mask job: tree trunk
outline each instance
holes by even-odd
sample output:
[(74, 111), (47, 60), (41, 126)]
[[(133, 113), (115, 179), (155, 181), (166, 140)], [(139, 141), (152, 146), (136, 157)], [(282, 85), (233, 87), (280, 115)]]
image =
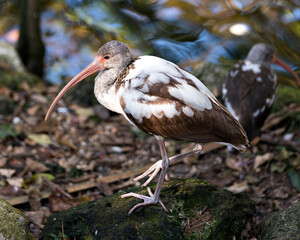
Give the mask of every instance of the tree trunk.
[(17, 49), (24, 64), (27, 68), (28, 71), (41, 77), (43, 77), (43, 73), (45, 48), (41, 38), (40, 29), (40, 10), (41, 0), (20, 0), (21, 7), (20, 26), (20, 35), (18, 43)]

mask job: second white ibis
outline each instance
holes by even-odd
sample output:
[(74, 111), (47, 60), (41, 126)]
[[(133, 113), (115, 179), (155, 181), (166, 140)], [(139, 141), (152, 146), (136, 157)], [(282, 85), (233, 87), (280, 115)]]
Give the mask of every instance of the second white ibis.
[(160, 203), (163, 208), (168, 211), (159, 198), (161, 188), (169, 166), (169, 162), (200, 151), (200, 148), (195, 148), (193, 151), (168, 158), (165, 146), (164, 140), (169, 139), (199, 143), (217, 142), (232, 146), (239, 150), (245, 150), (248, 145), (248, 140), (245, 132), (239, 123), (223, 105), (219, 103), (215, 97), (201, 81), (188, 72), (169, 61), (153, 56), (141, 56), (134, 59), (127, 45), (118, 41), (111, 41), (101, 47), (92, 63), (85, 68), (64, 87), (54, 100), (49, 109), (45, 118), (47, 120), (57, 102), (69, 89), (93, 73), (102, 70), (95, 79), (94, 93), (98, 101), (107, 108), (121, 114), (131, 123), (143, 131), (156, 137), (160, 148), (162, 159), (137, 179), (152, 173), (151, 177), (146, 184), (161, 170), (154, 195), (148, 187), (149, 197), (134, 193), (122, 194), (122, 198), (132, 196), (144, 200), (129, 211), (130, 215), (137, 207)]

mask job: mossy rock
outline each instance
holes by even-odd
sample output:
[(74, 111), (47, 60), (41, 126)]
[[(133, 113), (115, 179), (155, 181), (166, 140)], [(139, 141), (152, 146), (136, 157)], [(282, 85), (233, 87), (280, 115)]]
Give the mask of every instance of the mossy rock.
[(24, 213), (21, 211), (11, 206), (9, 203), (2, 199), (0, 199), (0, 239), (3, 240), (33, 240), (35, 239), (32, 235), (29, 230), (29, 222)]
[[(161, 198), (170, 212), (165, 213), (160, 205), (141, 207), (137, 209), (128, 217), (128, 212), (133, 206), (141, 201), (135, 198), (129, 198), (121, 199), (119, 193), (90, 202), (67, 210), (63, 212), (52, 214), (49, 218), (40, 236), (40, 239), (53, 239), (53, 236), (61, 236), (63, 226), (65, 235), (72, 239), (99, 239), (103, 240), (114, 239), (153, 239), (157, 240), (176, 239), (212, 239), (216, 240), (221, 239), (240, 239), (241, 232), (245, 226), (247, 221), (252, 219), (255, 212), (255, 204), (244, 194), (235, 194), (223, 189), (219, 189), (204, 181), (195, 179), (172, 179), (164, 183), (161, 194)], [(144, 194), (148, 194), (146, 189), (135, 188), (130, 191)], [(151, 189), (155, 189), (155, 184), (150, 184)]]
[(260, 228), (260, 232), (263, 240), (275, 240), (273, 239), (280, 240), (300, 240), (300, 202), (297, 202), (287, 209), (273, 213), (269, 216), (261, 223)]

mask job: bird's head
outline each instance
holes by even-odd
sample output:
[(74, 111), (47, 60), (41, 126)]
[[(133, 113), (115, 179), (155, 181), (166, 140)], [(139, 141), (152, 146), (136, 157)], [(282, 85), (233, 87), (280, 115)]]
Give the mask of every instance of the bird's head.
[(296, 73), (284, 62), (276, 56), (274, 49), (270, 46), (266, 44), (262, 43), (258, 43), (253, 46), (249, 52), (246, 59), (254, 63), (261, 64), (269, 65), (271, 64), (275, 64), (281, 67), (292, 74), (295, 78), (297, 82), (299, 87), (300, 87), (300, 80)]
[(92, 74), (101, 70), (110, 69), (114, 69), (121, 72), (132, 60), (132, 56), (126, 44), (118, 41), (110, 41), (101, 47), (98, 51), (97, 55), (93, 61), (65, 85), (65, 86), (59, 93), (54, 100), (49, 108), (45, 117), (45, 121), (48, 120), (55, 106), (65, 93), (78, 83), (80, 82)]

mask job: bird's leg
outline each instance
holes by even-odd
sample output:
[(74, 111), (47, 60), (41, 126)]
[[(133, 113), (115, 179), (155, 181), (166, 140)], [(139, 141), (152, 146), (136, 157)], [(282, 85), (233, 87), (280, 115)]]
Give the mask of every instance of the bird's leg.
[[(159, 160), (154, 164), (145, 172), (141, 175), (133, 179), (133, 181), (138, 181), (143, 178), (149, 175), (150, 175), (148, 180), (142, 185), (143, 187), (148, 185), (162, 168), (162, 160)], [(191, 155), (200, 153), (202, 149), (202, 146), (199, 144), (195, 144), (195, 146), (192, 150), (185, 153), (182, 153), (169, 158), (169, 160), (170, 164), (174, 164), (177, 160), (179, 160), (183, 158)], [(167, 178), (167, 175), (166, 176)]]
[(150, 197), (134, 193), (129, 193), (121, 195), (121, 198), (130, 197), (130, 196), (138, 198), (144, 200), (144, 202), (136, 205), (129, 211), (129, 215), (137, 208), (141, 206), (143, 206), (160, 203), (163, 208), (166, 212), (168, 211), (161, 201), (160, 202), (159, 197), (166, 173), (169, 165), (169, 161), (166, 150), (164, 142), (164, 139), (161, 137), (156, 137), (158, 141), (162, 157), (161, 170), (162, 168), (157, 184), (154, 194), (153, 195), (149, 187), (148, 192), (150, 196)]

